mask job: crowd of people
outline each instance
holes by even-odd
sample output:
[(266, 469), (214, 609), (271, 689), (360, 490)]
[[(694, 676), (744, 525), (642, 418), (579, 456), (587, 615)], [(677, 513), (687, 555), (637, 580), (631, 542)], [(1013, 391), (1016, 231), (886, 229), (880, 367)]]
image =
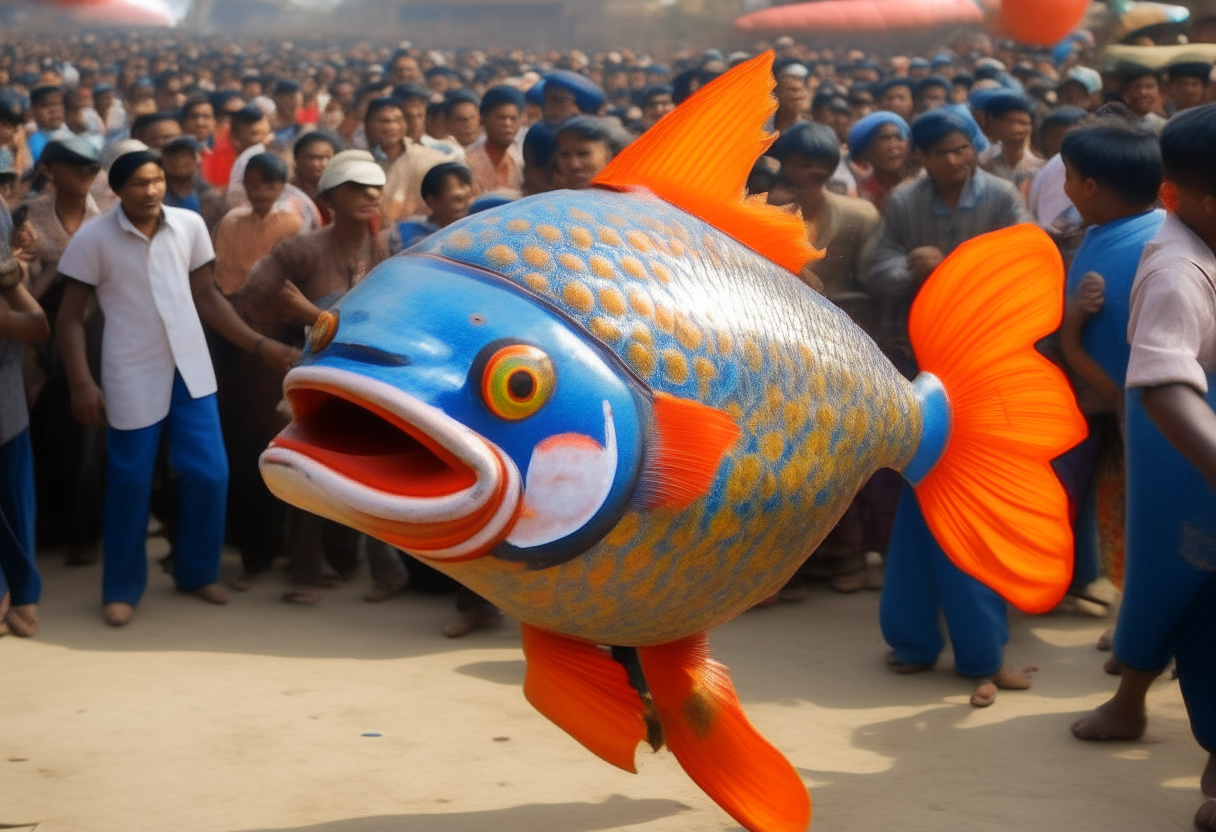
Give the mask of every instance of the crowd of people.
[[(0, 635), (35, 636), (41, 590), (34, 545), (83, 567), (102, 559), (102, 617), (113, 627), (130, 623), (147, 584), (149, 518), (172, 543), (162, 563), (180, 591), (217, 605), (282, 566), (293, 584), (284, 601), (312, 605), (368, 562), (368, 602), (383, 602), (405, 589), (456, 593), (457, 616), (443, 631), (452, 638), (499, 621), (495, 607), (414, 558), (325, 519), (286, 507), (266, 490), (256, 458), (285, 423), (281, 379), (329, 308), (382, 261), (469, 215), (548, 190), (587, 188), (618, 152), (700, 88), (756, 52), (683, 52), (661, 60), (625, 49), (608, 53), (443, 52), (359, 45), (348, 49), (169, 37), (92, 35), (51, 42), (17, 39), (0, 45), (0, 474)], [(1034, 221), (1054, 238), (1069, 269), (1065, 323), (1042, 350), (1068, 372), (1091, 428), (1088, 440), (1056, 465), (1077, 517), (1076, 596), (1105, 574), (1126, 590), (1110, 668), (1123, 671), (1116, 698), (1073, 726), (1085, 740), (1139, 737), (1148, 685), (1174, 660), (1198, 740), (1216, 754), (1216, 559), (1202, 511), (1216, 477), (1216, 428), (1207, 381), (1216, 363), (1216, 93), (1211, 63), (1093, 68), (1093, 38), (1074, 37), (1070, 55), (1034, 51), (974, 34), (919, 56), (885, 56), (776, 41), (774, 143), (751, 172), (748, 193), (799, 216), (821, 257), (798, 277), (852, 317), (910, 379), (918, 372), (906, 325), (919, 286), (955, 248), (981, 234)], [(1005, 601), (952, 565), (928, 533), (896, 474), (876, 474), (808, 564), (770, 603), (805, 598), (807, 580), (827, 580), (840, 593), (878, 587), (873, 566), (885, 562), (880, 619), (892, 670), (906, 674), (932, 668), (945, 645), (938, 618), (943, 614), (959, 673), (977, 680), (971, 703), (990, 706), (1001, 688), (1028, 688), (1032, 669), (1005, 665)], [(1216, 764), (1208, 763), (1198, 824), (1216, 830)], [(241, 573), (222, 587), (219, 554), (226, 543), (240, 551)], [(1127, 568), (1100, 556), (1118, 545), (1126, 512)], [(1137, 552), (1186, 551), (1165, 567)], [(1195, 20), (1193, 41), (1212, 31), (1211, 19)]]

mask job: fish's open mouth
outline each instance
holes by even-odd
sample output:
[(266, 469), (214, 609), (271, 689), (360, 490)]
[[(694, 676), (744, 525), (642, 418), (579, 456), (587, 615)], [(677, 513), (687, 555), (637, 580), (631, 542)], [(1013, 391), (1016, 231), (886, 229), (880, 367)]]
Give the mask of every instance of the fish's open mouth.
[(353, 373), (319, 366), (292, 369), (285, 381), (285, 391), (295, 417), (261, 456), (260, 468), (270, 490), (286, 502), (358, 529), (415, 554), (434, 560), (457, 561), (483, 556), (508, 535), (519, 513), (521, 489), (519, 472), (508, 456), (480, 435), (440, 411), (390, 385)]

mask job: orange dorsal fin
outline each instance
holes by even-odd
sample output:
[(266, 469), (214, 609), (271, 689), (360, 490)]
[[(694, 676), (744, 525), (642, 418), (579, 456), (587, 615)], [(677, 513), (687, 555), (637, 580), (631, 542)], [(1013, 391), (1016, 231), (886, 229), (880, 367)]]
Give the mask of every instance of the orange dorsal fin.
[(653, 404), (653, 430), (646, 466), (639, 481), (638, 492), (643, 508), (650, 510), (662, 507), (680, 511), (709, 492), (725, 456), (743, 432), (729, 414), (698, 402), (656, 392)]
[(527, 663), (524, 691), (526, 698), (537, 710), (606, 762), (631, 773), (637, 773), (634, 759), (637, 746), (658, 734), (657, 724), (651, 726), (646, 704), (630, 685), (626, 669), (595, 645), (543, 630), (525, 623), (521, 625), (522, 644)]
[(765, 739), (747, 719), (725, 667), (710, 658), (706, 634), (697, 634), (673, 643), (637, 649), (666, 743), (684, 770), (702, 790), (749, 832), (806, 832), (811, 820), (811, 800), (800, 776), (781, 752)]
[(774, 56), (771, 51), (740, 65), (702, 88), (623, 151), (592, 181), (595, 186), (620, 190), (641, 186), (676, 206), (696, 216), (796, 275), (807, 263), (822, 256), (809, 245), (803, 222), (778, 208), (744, 200), (745, 184), (754, 164), (777, 137), (766, 132), (763, 126), (776, 110), (772, 65)]

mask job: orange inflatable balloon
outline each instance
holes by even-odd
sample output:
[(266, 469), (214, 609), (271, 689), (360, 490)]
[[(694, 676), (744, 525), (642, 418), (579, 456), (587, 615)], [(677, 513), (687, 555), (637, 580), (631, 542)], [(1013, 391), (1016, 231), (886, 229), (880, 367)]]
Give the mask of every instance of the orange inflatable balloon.
[(1051, 46), (1061, 41), (1080, 23), (1090, 4), (1090, 0), (1003, 0), (996, 23), (999, 34), (1024, 44), (1044, 46)]

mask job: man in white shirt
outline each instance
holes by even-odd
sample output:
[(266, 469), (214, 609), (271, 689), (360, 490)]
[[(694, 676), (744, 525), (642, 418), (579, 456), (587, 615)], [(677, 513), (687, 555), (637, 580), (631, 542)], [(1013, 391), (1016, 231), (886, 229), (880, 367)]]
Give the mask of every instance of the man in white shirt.
[[(128, 624), (147, 584), (146, 532), (153, 471), (162, 428), (168, 430), (170, 465), (178, 476), (179, 506), (174, 577), (178, 589), (219, 605), (228, 599), (217, 583), (224, 528), (228, 470), (215, 396), (216, 383), (203, 330), (203, 321), (232, 343), (284, 371), (299, 354), (287, 345), (261, 337), (241, 320), (216, 288), (213, 276), (214, 251), (204, 222), (195, 212), (162, 206), (167, 186), (159, 154), (146, 149), (119, 157), (109, 170), (110, 185), (121, 201), (118, 207), (77, 231), (58, 264), (66, 286), (57, 321), (58, 337), (69, 381), (73, 414), (86, 425), (108, 423), (106, 489), (103, 527), (104, 549), (103, 598), (105, 620), (114, 627)], [(97, 386), (86, 360), (83, 323), (86, 308), (95, 295), (107, 322), (102, 351), (102, 388)]]

